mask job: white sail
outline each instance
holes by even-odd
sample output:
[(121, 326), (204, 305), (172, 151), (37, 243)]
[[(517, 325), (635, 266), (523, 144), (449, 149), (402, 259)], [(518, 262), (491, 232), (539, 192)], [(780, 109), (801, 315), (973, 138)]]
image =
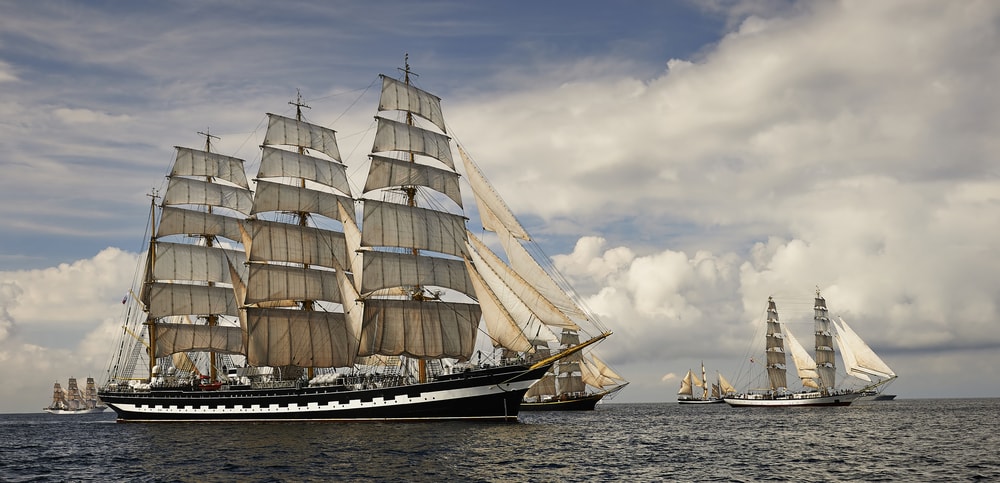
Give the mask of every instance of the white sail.
[(429, 156), (439, 160), (451, 169), (456, 168), (452, 157), (449, 138), (445, 135), (399, 122), (377, 117), (378, 124), (372, 153), (391, 151), (401, 151)]
[(221, 179), (249, 191), (249, 184), (243, 166), (244, 160), (215, 153), (177, 146), (175, 148), (177, 152), (170, 174), (171, 177), (182, 176)]
[(588, 385), (600, 388), (605, 388), (620, 385), (624, 383), (624, 379), (612, 370), (602, 361), (591, 353), (583, 357), (581, 364), (581, 369), (583, 381)]
[(694, 388), (693, 380), (695, 376), (690, 369), (681, 382), (681, 386), (678, 392), (678, 395), (687, 396), (693, 396), (693, 386)]
[(256, 304), (260, 302), (293, 300), (298, 301), (325, 301), (337, 303), (341, 302), (340, 289), (331, 271), (293, 266), (270, 264), (255, 264), (250, 265), (245, 304)]
[(506, 286), (540, 321), (549, 326), (579, 330), (579, 326), (568, 317), (547, 298), (540, 293), (535, 287), (507, 265), (476, 237), (469, 232), (468, 237), (471, 244), (470, 250), (475, 257), (477, 267), (481, 267), (479, 271), (488, 271), (496, 275), (500, 283)]
[(211, 247), (165, 242), (157, 242), (155, 246), (156, 259), (152, 275), (154, 280), (179, 280), (221, 282), (230, 283), (229, 264), (231, 259), (234, 266), (241, 268), (241, 278), (245, 278), (245, 254), (241, 251)]
[(341, 157), (333, 130), (302, 121), (274, 114), (268, 113), (268, 126), (265, 136), (264, 145), (287, 145), (313, 149), (323, 153), (335, 160), (340, 161)]
[(150, 293), (149, 316), (158, 318), (175, 315), (206, 314), (227, 315), (238, 316), (238, 304), (232, 287), (188, 284), (184, 283), (165, 283), (155, 282), (149, 288)]
[(462, 256), (464, 252), (465, 220), (463, 216), (435, 210), (365, 199), (362, 235), (362, 245), (368, 247), (380, 246), (427, 250), (458, 256)]
[(525, 395), (526, 398), (538, 398), (544, 396), (553, 395), (557, 393), (555, 379), (555, 375), (550, 372), (544, 375), (540, 380), (533, 385)]
[(239, 187), (217, 184), (196, 179), (171, 177), (163, 201), (164, 206), (191, 204), (226, 208), (244, 214), (249, 214), (253, 203), (250, 191)]
[(409, 254), (378, 251), (366, 251), (362, 253), (363, 259), (363, 277), (360, 293), (370, 293), (380, 289), (395, 287), (422, 286), (437, 286), (452, 289), (472, 297), (475, 293), (464, 261), (439, 257), (415, 257)]
[(478, 304), (442, 302), (426, 302), (418, 300), (369, 299), (365, 301), (364, 316), (359, 355), (404, 355), (417, 358), (439, 358), (448, 357), (466, 360), (474, 353), (475, 336), (481, 313)]
[(730, 394), (734, 394), (737, 392), (736, 388), (723, 377), (721, 373), (716, 376), (718, 376), (720, 391), (723, 395)]
[(892, 370), (858, 335), (842, 318), (839, 318), (839, 324), (835, 321), (838, 336), (842, 342), (841, 347), (848, 347), (853, 355), (853, 363), (848, 365), (848, 369), (853, 376), (858, 373), (871, 375), (883, 379), (896, 377), (896, 375)]
[(329, 268), (348, 265), (350, 260), (344, 233), (305, 226), (262, 220), (248, 221), (249, 234), (253, 240), (249, 258), (250, 262), (266, 262), (275, 261), (296, 263), (306, 265), (316, 265)]
[(476, 239), (470, 236), (468, 248), (473, 266), (477, 267), (475, 271), (476, 275), (484, 284), (477, 295), (480, 300), (484, 297), (483, 291), (488, 292), (488, 296), (496, 300), (503, 308), (505, 313), (511, 317), (514, 325), (518, 327), (535, 346), (540, 342), (557, 342), (555, 336), (535, 310), (539, 308), (544, 309), (544, 307), (537, 307), (524, 299), (518, 294), (517, 290), (506, 283), (502, 275), (497, 272), (485, 259), (473, 243)]
[(269, 146), (263, 146), (258, 178), (289, 177), (308, 180), (325, 186), (334, 188), (343, 193), (351, 193), (346, 173), (346, 165), (311, 156)]
[(356, 360), (355, 345), (350, 342), (355, 337), (343, 313), (247, 307), (248, 338), (247, 359), (249, 364), (257, 366), (338, 367), (350, 366)]
[[(494, 346), (504, 347), (517, 352), (529, 352), (534, 344), (525, 336), (526, 332), (516, 320), (514, 315), (501, 303), (497, 294), (492, 291), (479, 273), (472, 267), (471, 262), (466, 261), (467, 268), (477, 295), (477, 299), (482, 311), (482, 319), (493, 342)], [(536, 329), (540, 334), (543, 329), (540, 325)]]
[(364, 193), (379, 189), (407, 186), (423, 186), (445, 194), (460, 207), (462, 203), (458, 173), (450, 170), (441, 169), (426, 165), (377, 155), (371, 155), (371, 164), (369, 174), (364, 189)]
[(485, 176), (464, 150), (459, 146), (459, 152), (478, 207), (483, 228), (487, 230), (497, 232), (501, 229), (522, 240), (530, 240), (528, 233), (520, 224), (510, 209), (488, 181)]
[(163, 206), (161, 216), (156, 232), (157, 238), (172, 235), (188, 235), (193, 234), (216, 237), (221, 236), (237, 242), (241, 242), (241, 235), (240, 226), (244, 221), (232, 217), (200, 211), (195, 211), (167, 206)]
[(156, 357), (161, 357), (183, 351), (213, 351), (223, 353), (242, 354), (246, 352), (245, 341), (243, 331), (240, 327), (215, 325), (164, 323), (156, 324)]
[(786, 326), (784, 333), (788, 348), (793, 360), (798, 376), (805, 387), (815, 388), (819, 387), (816, 381), (819, 377), (816, 367), (816, 363), (803, 346), (798, 341), (790, 330)]
[(270, 212), (315, 213), (334, 220), (339, 220), (339, 214), (338, 205), (353, 206), (353, 200), (347, 197), (331, 193), (308, 189), (303, 189), (295, 186), (279, 183), (258, 180), (251, 214)]
[(848, 375), (852, 376), (867, 382), (872, 382), (871, 377), (864, 373), (854, 370), (858, 366), (856, 357), (850, 345), (844, 342), (843, 337), (843, 331), (838, 325), (836, 320), (831, 319), (831, 322), (834, 326), (835, 330), (834, 339), (845, 366)]
[(419, 116), (432, 122), (443, 132), (447, 132), (440, 104), (440, 98), (413, 86), (381, 74), (383, 82), (378, 110), (397, 110), (406, 111)]

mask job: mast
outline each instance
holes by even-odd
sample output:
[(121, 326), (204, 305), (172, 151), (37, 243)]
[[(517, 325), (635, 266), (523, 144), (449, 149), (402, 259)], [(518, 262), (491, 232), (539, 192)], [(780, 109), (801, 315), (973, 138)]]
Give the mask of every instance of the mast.
[[(406, 205), (412, 207), (416, 207), (416, 192), (417, 188), (414, 184), (402, 187), (406, 197)], [(427, 381), (427, 374), (426, 359), (418, 358), (418, 379), (421, 384)], [(411, 74), (417, 76), (411, 72), (408, 62), (408, 53), (404, 53), (404, 67), (402, 70), (404, 74), (404, 85), (410, 88), (411, 82), (410, 78)], [(423, 290), (420, 285), (415, 285), (413, 289), (411, 297), (415, 300), (425, 300)], [(413, 114), (408, 109), (405, 113), (406, 125), (411, 127), (414, 125)], [(410, 164), (416, 164), (415, 154), (411, 151), (406, 154)], [(418, 256), (420, 251), (416, 248), (412, 248), (411, 252), (413, 256)]]
[[(213, 351), (209, 351), (209, 369), (209, 380), (213, 382), (217, 380), (217, 374), (216, 353)], [(205, 153), (212, 153), (212, 139), (220, 140), (222, 138), (210, 134), (210, 128), (206, 128), (205, 132), (198, 132), (198, 134), (205, 137)], [(207, 326), (214, 327), (218, 325), (218, 315), (214, 314), (208, 314), (205, 319)], [(206, 247), (213, 247), (214, 237), (207, 235), (201, 235)], [(207, 213), (212, 214), (212, 205), (207, 206)], [(212, 181), (210, 176), (206, 175), (205, 180), (208, 184)], [(214, 281), (208, 281), (207, 285), (211, 287), (215, 286)]]
[(820, 379), (821, 391), (825, 394), (829, 393), (835, 386), (835, 357), (833, 337), (831, 331), (825, 299), (821, 295), (817, 286), (814, 302), (815, 361), (816, 369)]
[(150, 216), (150, 231), (145, 270), (145, 277), (140, 297), (143, 304), (146, 309), (147, 317), (146, 322), (149, 339), (149, 344), (147, 348), (148, 354), (148, 373), (150, 377), (150, 383), (152, 380), (153, 369), (156, 364), (157, 341), (156, 318), (150, 310), (148, 309), (151, 305), (149, 294), (153, 283), (153, 277), (155, 261), (156, 241), (155, 231), (157, 226), (156, 219), (156, 203), (159, 196), (155, 191), (148, 195), (151, 201)]
[(702, 373), (702, 377), (701, 379), (702, 383), (703, 395), (702, 400), (708, 400), (708, 385), (707, 380), (706, 373), (703, 360), (701, 364)]
[(770, 295), (768, 299), (767, 318), (767, 329), (765, 337), (766, 366), (771, 390), (776, 391), (787, 387), (786, 376), (786, 356), (784, 350), (783, 337), (775, 302)]

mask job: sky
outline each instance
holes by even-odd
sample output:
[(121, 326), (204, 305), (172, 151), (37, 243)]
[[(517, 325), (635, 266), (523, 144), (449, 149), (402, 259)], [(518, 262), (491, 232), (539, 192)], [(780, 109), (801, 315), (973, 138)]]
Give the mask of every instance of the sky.
[(219, 137), (214, 150), (244, 159), (253, 174), (267, 111), (287, 115), (298, 91), (310, 106), (307, 117), (335, 129), (346, 164), (364, 160), (370, 148), (378, 73), (396, 76), (406, 54), (419, 86), (441, 97), (450, 136), (468, 150), (544, 250), (614, 334), (597, 348), (602, 358), (632, 383), (613, 402), (675, 401), (680, 376), (704, 362), (709, 375), (719, 371), (737, 386), (751, 356), (764, 349), (760, 329), (768, 296), (774, 296), (784, 324), (805, 340), (812, 325), (812, 297), (819, 286), (833, 315), (842, 316), (900, 376), (889, 390), (901, 398), (1000, 397), (1000, 222), (1000, 3), (989, 1), (786, 1), (780, 0), (475, 2), (457, 1), (90, 1), (0, 1), (0, 275), (0, 413), (35, 412), (49, 403), (53, 381), (103, 376), (145, 239), (150, 191), (163, 188), (175, 146), (201, 147), (205, 129)]

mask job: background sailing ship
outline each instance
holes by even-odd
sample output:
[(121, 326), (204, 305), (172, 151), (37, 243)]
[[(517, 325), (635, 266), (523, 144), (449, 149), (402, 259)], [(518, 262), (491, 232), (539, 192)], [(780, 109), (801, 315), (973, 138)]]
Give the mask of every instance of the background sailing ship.
[[(529, 411), (556, 410), (594, 410), (597, 404), (605, 398), (610, 399), (629, 383), (614, 371), (592, 351), (586, 354), (580, 353), (573, 354), (554, 363), (551, 370), (540, 380), (532, 386), (526, 394), (521, 409)], [(579, 334), (574, 330), (563, 329), (560, 340), (561, 350), (580, 344)], [(536, 346), (535, 358), (546, 358), (553, 351), (547, 344)]]
[[(724, 402), (723, 397), (734, 394), (738, 391), (719, 373), (717, 373), (717, 382), (712, 383), (710, 393), (704, 364), (702, 362), (701, 369), (701, 379), (690, 369), (681, 382), (681, 386), (678, 392), (678, 402), (682, 404), (703, 404), (720, 403)], [(694, 389), (699, 387), (700, 391)]]
[[(842, 406), (849, 405), (862, 395), (861, 391), (837, 388), (837, 381), (833, 332), (825, 300), (817, 288), (813, 306), (815, 360), (807, 352), (787, 328), (783, 332), (776, 305), (772, 297), (768, 298), (765, 343), (765, 358), (767, 386), (759, 389), (749, 389), (745, 393), (724, 397), (725, 402), (732, 406), (766, 407), (783, 406)], [(796, 392), (789, 389), (786, 376), (786, 346), (790, 354), (802, 384), (808, 390)]]
[(87, 378), (85, 389), (80, 391), (76, 378), (72, 377), (68, 380), (67, 387), (64, 391), (59, 382), (54, 383), (52, 403), (42, 410), (54, 414), (80, 414), (97, 413), (105, 411), (108, 407), (98, 398), (95, 380), (91, 377)]
[[(151, 204), (151, 231), (143, 276), (130, 299), (126, 326), (109, 366), (109, 378), (100, 395), (122, 420), (469, 419), (516, 420), (523, 394), (559, 359), (583, 350), (610, 334), (594, 317), (573, 311), (564, 303), (572, 298), (519, 243), (531, 240), (470, 157), (459, 149), (484, 229), (497, 234), (510, 259), (504, 261), (466, 227), (462, 195), (439, 98), (412, 85), (408, 64), (401, 80), (381, 75), (382, 86), (368, 175), (360, 196), (355, 195), (332, 130), (306, 121), (303, 101), (295, 100), (295, 118), (270, 113), (255, 183), (247, 181), (243, 160), (213, 152), (210, 133), (202, 150), (179, 147), (156, 220), (156, 197)], [(533, 357), (534, 343), (553, 325), (583, 332), (583, 321), (591, 328), (586, 341), (550, 357)], [(382, 112), (400, 112), (399, 120), (389, 119)]]

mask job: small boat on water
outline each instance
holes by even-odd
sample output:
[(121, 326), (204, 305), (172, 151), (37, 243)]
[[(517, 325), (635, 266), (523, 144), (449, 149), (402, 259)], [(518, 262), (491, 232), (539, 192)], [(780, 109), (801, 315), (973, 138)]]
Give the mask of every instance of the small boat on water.
[[(711, 404), (724, 402), (724, 396), (737, 393), (735, 389), (720, 373), (717, 373), (717, 382), (712, 384), (710, 394), (704, 364), (701, 364), (702, 374), (700, 379), (692, 370), (688, 371), (685, 377), (681, 382), (681, 386), (678, 392), (678, 403), (683, 404)], [(694, 389), (696, 387), (701, 389), (701, 396), (696, 395)]]
[(95, 381), (92, 377), (88, 377), (84, 391), (80, 391), (76, 378), (70, 377), (65, 392), (58, 381), (54, 383), (52, 403), (47, 407), (43, 408), (45, 412), (62, 415), (98, 413), (105, 411), (108, 407), (98, 398)]
[[(836, 388), (836, 368), (833, 336), (825, 300), (817, 289), (813, 305), (814, 313), (815, 359), (810, 356), (789, 330), (782, 330), (774, 298), (768, 297), (765, 342), (765, 367), (768, 384), (766, 388), (731, 395), (724, 398), (725, 403), (735, 407), (792, 407), (815, 406), (847, 406), (860, 397), (861, 393), (853, 390)], [(795, 392), (789, 390), (786, 375), (786, 344), (802, 384), (807, 390)]]

